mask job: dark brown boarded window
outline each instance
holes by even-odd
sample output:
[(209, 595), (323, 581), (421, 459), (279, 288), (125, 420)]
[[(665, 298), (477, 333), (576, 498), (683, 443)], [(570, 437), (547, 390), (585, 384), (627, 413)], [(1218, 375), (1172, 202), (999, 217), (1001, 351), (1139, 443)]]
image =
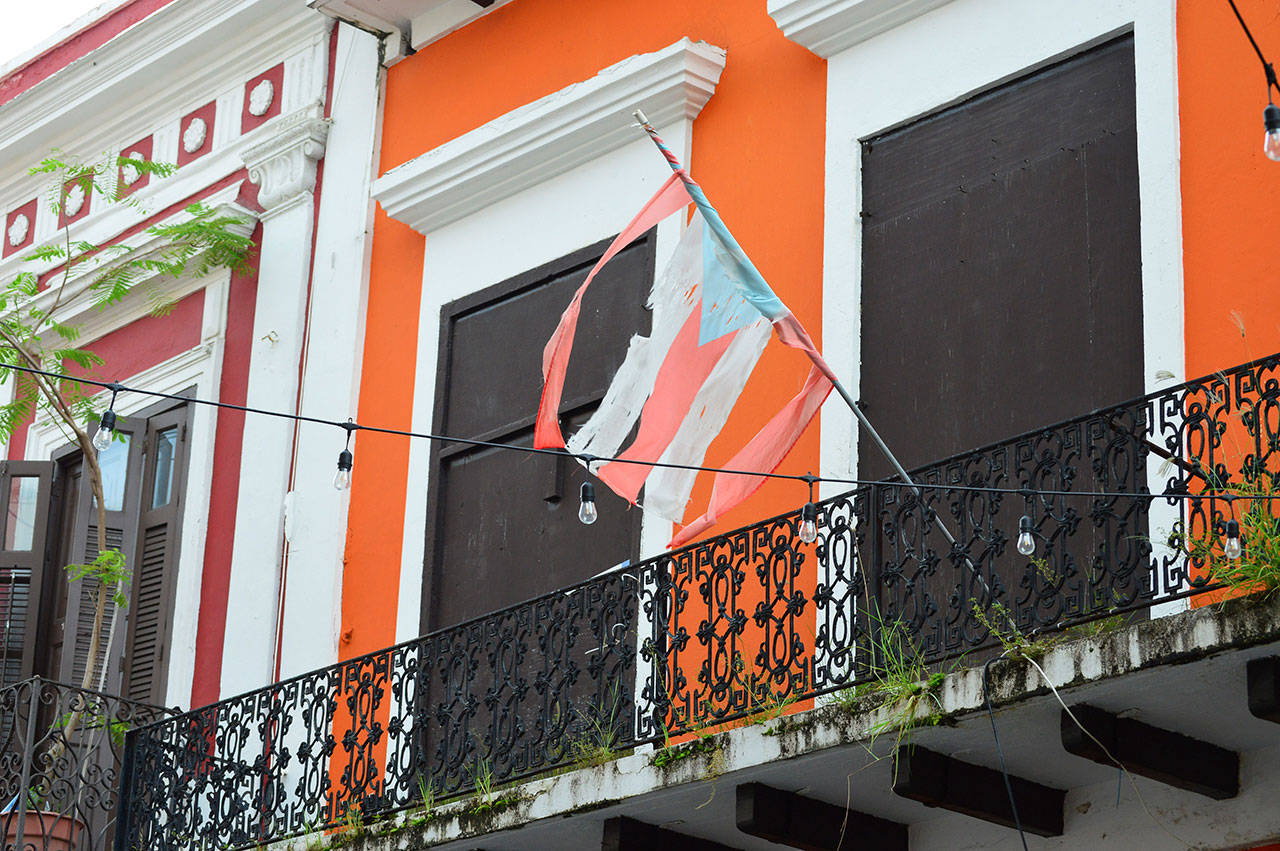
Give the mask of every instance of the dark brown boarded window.
[[(1142, 316), (1134, 87), (1133, 40), (1129, 35), (1088, 51), (862, 143), (864, 214), (860, 394), (869, 416), (909, 469), (1143, 393)], [(859, 443), (859, 473), (880, 478), (891, 471), (864, 435)]]
[[(459, 445), (434, 445), (432, 454), (423, 596), (423, 632), (454, 624), (581, 580), (638, 555), (641, 512), (598, 487), (599, 520), (589, 528), (578, 523), (578, 490), (586, 475), (579, 465), (558, 458)], [(443, 307), (434, 425), (438, 433), (528, 447), (541, 390), (541, 354), (571, 296), (609, 244), (606, 240)], [(617, 255), (595, 279), (584, 300), (561, 409), (564, 432), (568, 435), (594, 411), (624, 357), (632, 333), (648, 333), (649, 317), (644, 305), (653, 277), (654, 237), (652, 232)]]

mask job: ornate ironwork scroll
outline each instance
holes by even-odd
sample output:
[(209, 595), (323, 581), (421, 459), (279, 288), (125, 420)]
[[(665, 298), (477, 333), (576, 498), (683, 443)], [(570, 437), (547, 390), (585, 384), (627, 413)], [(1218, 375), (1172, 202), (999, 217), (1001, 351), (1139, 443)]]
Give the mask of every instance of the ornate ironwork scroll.
[[(1280, 356), (1274, 356), (942, 460), (913, 472), (921, 492), (890, 483), (875, 483), (819, 503), (819, 540), (800, 542), (798, 509), (436, 633), (144, 727), (134, 734), (123, 802), (123, 850), (243, 847), (340, 824), (358, 811), (364, 819), (413, 804), (425, 793), (450, 796), (560, 768), (585, 758), (774, 711), (873, 676), (880, 633), (890, 628), (935, 662), (994, 645), (993, 628), (1031, 634), (1117, 613), (1145, 613), (1152, 605), (1209, 589), (1206, 559), (1235, 509), (1222, 495), (1276, 490), (1280, 462)], [(1011, 545), (1022, 515), (1030, 517), (1038, 551), (1029, 559)], [(953, 547), (936, 527), (939, 517), (957, 539)]]

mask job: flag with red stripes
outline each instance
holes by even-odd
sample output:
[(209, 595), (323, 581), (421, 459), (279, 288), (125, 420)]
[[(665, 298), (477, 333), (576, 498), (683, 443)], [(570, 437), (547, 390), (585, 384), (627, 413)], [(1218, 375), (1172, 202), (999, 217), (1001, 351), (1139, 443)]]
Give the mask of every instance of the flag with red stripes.
[[(813, 363), (800, 389), (724, 467), (758, 474), (717, 473), (710, 502), (702, 514), (679, 530), (670, 544), (675, 547), (694, 539), (757, 489), (786, 456), (832, 389), (834, 376), (806, 332), (756, 270), (697, 186), (653, 133), (675, 172), (610, 246), (576, 292), (543, 352), (544, 387), (535, 428), (536, 448), (566, 448), (575, 454), (610, 460), (591, 461), (589, 470), (623, 498), (675, 523), (683, 522), (697, 470), (624, 463), (628, 460), (690, 466), (701, 465), (709, 445), (722, 428), (773, 332), (783, 344), (803, 350)], [(685, 209), (691, 202), (697, 206), (666, 269), (656, 278), (647, 304), (652, 311), (651, 334), (633, 336), (625, 359), (595, 414), (566, 442), (561, 432), (558, 411), (583, 296), (600, 269), (616, 254), (663, 219)]]

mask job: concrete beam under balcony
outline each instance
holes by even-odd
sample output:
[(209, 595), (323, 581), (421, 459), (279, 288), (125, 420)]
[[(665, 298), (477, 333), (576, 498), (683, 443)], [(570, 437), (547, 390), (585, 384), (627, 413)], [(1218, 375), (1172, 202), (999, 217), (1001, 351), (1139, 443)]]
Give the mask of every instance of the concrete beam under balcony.
[[(624, 817), (689, 837), (749, 851), (789, 847), (741, 832), (736, 825), (737, 786), (754, 782), (908, 827), (910, 849), (1014, 849), (1022, 846), (1014, 829), (894, 795), (894, 751), (907, 741), (965, 763), (999, 770), (1000, 764), (984, 699), (981, 665), (949, 672), (932, 701), (919, 701), (912, 715), (872, 693), (716, 733), (664, 752), (643, 748), (612, 761), (495, 790), (488, 806), (471, 798), (437, 805), (431, 812), (410, 811), (352, 832), (301, 838), (274, 848), (315, 849), (329, 844), (366, 851), (407, 851), (427, 847), (522, 851), (533, 849), (601, 849), (606, 820)], [(992, 665), (990, 673), (995, 720), (1009, 773), (1047, 787), (1066, 790), (1061, 837), (1027, 836), (1031, 849), (1114, 849), (1184, 847), (1245, 848), (1280, 838), (1280, 743), (1273, 724), (1250, 714), (1246, 668), (1250, 660), (1280, 655), (1280, 600), (1237, 600), (1063, 641), (1046, 651), (1038, 662), (1068, 705), (1087, 704), (1103, 712), (1190, 737), (1240, 754), (1239, 795), (1216, 800), (1072, 755), (1063, 748), (1059, 728), (1062, 707), (1036, 668), (1026, 660), (1006, 659)], [(842, 848), (859, 847), (842, 836)]]

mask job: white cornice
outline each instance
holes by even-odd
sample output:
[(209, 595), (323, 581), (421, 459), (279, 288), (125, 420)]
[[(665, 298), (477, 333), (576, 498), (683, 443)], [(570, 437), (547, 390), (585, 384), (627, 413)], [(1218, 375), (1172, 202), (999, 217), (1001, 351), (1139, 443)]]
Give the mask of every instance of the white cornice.
[(389, 215), (424, 234), (641, 138), (630, 113), (639, 107), (658, 126), (695, 117), (710, 97), (724, 67), (725, 52), (720, 48), (686, 38), (658, 52), (633, 56), (602, 71), (593, 78), (565, 88), (497, 118), (388, 172), (374, 183), (374, 195)]
[[(186, 0), (169, 4), (0, 107), (0, 162), (34, 162), (53, 145), (74, 150), (78, 138), (96, 139), (125, 115), (164, 115), (170, 110), (195, 107), (213, 98), (226, 83), (244, 82), (242, 78), (280, 57), (292, 47), (325, 35), (329, 20), (300, 3), (277, 0)], [(156, 122), (141, 118), (140, 123), (150, 126)]]
[(384, 37), (383, 64), (390, 65), (404, 57), (399, 48), (402, 42), (416, 50), (496, 10), (511, 0), (490, 0), (487, 6), (474, 0), (306, 0), (307, 5), (330, 16)]
[[(108, 245), (120, 234), (136, 227), (156, 212), (186, 201), (198, 190), (211, 185), (246, 167), (254, 152), (283, 151), (296, 141), (299, 134), (307, 135), (319, 118), (321, 109), (319, 103), (313, 103), (291, 113), (279, 116), (179, 170), (169, 178), (153, 178), (151, 183), (130, 199), (136, 203), (105, 205), (91, 209), (89, 216), (73, 227), (72, 239), (98, 245)], [(0, 260), (0, 280), (9, 280), (21, 270), (42, 274), (59, 264), (55, 261), (26, 261), (30, 248)], [(237, 181), (202, 199), (204, 203), (213, 207), (236, 197), (241, 181)], [(37, 245), (63, 238), (59, 232), (37, 240)]]
[(368, 10), (359, 0), (306, 0), (307, 6), (329, 17), (375, 35), (382, 43), (381, 61), (383, 65), (389, 66), (404, 58), (406, 52), (408, 20), (380, 5)]
[[(111, 243), (119, 235), (139, 226), (157, 212), (187, 201), (200, 189), (211, 186), (244, 168), (258, 157), (275, 152), (282, 154), (315, 131), (315, 123), (325, 124), (319, 104), (309, 104), (286, 115), (281, 115), (177, 171), (171, 178), (152, 178), (152, 182), (131, 198), (132, 203), (117, 203), (92, 208), (87, 218), (73, 226), (71, 238), (100, 246)], [(27, 261), (31, 247), (0, 260), (0, 280), (10, 280), (22, 270), (41, 275), (60, 264), (57, 260)], [(242, 180), (234, 181), (202, 198), (201, 202), (213, 207), (231, 204), (238, 195)], [(37, 240), (36, 246), (66, 238), (60, 233), (53, 233)], [(124, 243), (136, 247), (136, 243), (124, 239)], [(245, 213), (253, 220), (258, 216)]]
[(946, 4), (951, 0), (768, 0), (768, 13), (787, 38), (826, 58)]

